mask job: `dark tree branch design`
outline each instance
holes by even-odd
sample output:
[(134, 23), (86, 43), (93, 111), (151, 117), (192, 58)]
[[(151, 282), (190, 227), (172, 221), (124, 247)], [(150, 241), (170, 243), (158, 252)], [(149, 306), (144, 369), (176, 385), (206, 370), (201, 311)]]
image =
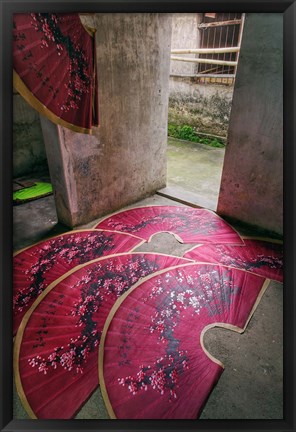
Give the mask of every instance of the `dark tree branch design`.
[[(98, 257), (102, 255), (104, 251), (112, 250), (114, 246), (113, 240), (115, 236), (102, 233), (91, 233), (86, 236), (77, 237), (73, 235), (66, 237), (62, 236), (56, 239), (47, 241), (44, 245), (37, 249), (33, 254), (38, 256), (37, 262), (30, 267), (25, 273), (30, 279), (30, 285), (18, 290), (13, 299), (13, 307), (15, 314), (22, 311), (32, 299), (35, 299), (45, 288), (45, 278), (47, 274), (59, 260), (63, 260), (69, 264), (76, 260), (76, 264), (83, 263)], [(17, 265), (18, 257), (16, 257), (15, 266)]]
[(78, 109), (83, 94), (89, 93), (91, 85), (93, 85), (92, 78), (89, 73), (89, 67), (86, 56), (80, 45), (72, 40), (70, 36), (65, 36), (62, 32), (59, 26), (61, 19), (57, 14), (41, 13), (32, 13), (32, 25), (36, 31), (40, 32), (44, 35), (41, 38), (41, 47), (48, 48), (50, 43), (54, 43), (56, 47), (58, 55), (62, 55), (63, 51), (65, 51), (69, 59), (69, 69), (70, 79), (69, 83), (64, 84), (68, 92), (67, 101), (61, 106), (61, 110), (66, 112), (72, 109)]
[(140, 277), (144, 277), (160, 269), (156, 262), (145, 257), (131, 257), (124, 265), (120, 264), (115, 264), (111, 259), (105, 264), (99, 263), (87, 271), (83, 277), (73, 288), (81, 287), (81, 294), (80, 298), (74, 305), (73, 310), (67, 314), (77, 318), (76, 327), (81, 328), (80, 333), (76, 338), (72, 338), (68, 344), (64, 346), (56, 347), (52, 353), (45, 358), (38, 355), (28, 360), (29, 364), (33, 367), (38, 367), (39, 372), (46, 374), (49, 368), (56, 369), (59, 364), (66, 370), (70, 371), (74, 368), (77, 373), (83, 373), (83, 366), (90, 353), (93, 352), (100, 342), (101, 335), (101, 331), (98, 331), (95, 317), (100, 311), (102, 305), (108, 296), (114, 295), (114, 301), (135, 283)]
[[(205, 271), (198, 271), (194, 278), (177, 270), (177, 277), (173, 278), (167, 275), (167, 287), (164, 286), (163, 278), (156, 280), (150, 294), (144, 298), (143, 302), (158, 298), (159, 302), (156, 306), (156, 312), (151, 318), (150, 333), (158, 333), (158, 339), (165, 344), (165, 355), (156, 359), (152, 365), (140, 365), (136, 375), (118, 378), (118, 384), (126, 387), (134, 396), (138, 391), (147, 390), (148, 386), (164, 395), (165, 389), (169, 390), (169, 402), (177, 398), (178, 378), (181, 372), (190, 368), (189, 359), (186, 352), (180, 349), (180, 341), (174, 335), (174, 330), (182, 320), (182, 311), (190, 309), (192, 314), (199, 314), (202, 309), (207, 308), (209, 316), (214, 316), (220, 314), (223, 307), (230, 308), (232, 296), (239, 292), (239, 288), (233, 285), (231, 277), (231, 271), (223, 268), (223, 277), (215, 270)], [(127, 344), (129, 335), (124, 335)], [(182, 286), (191, 287), (186, 289)]]

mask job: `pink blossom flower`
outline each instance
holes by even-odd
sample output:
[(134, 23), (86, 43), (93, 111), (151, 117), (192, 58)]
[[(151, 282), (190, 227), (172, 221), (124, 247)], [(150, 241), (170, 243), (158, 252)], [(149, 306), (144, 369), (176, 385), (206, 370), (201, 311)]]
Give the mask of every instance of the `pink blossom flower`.
[(42, 362), (40, 363), (38, 368), (39, 372), (44, 372), (42, 373), (47, 374), (48, 367), (47, 367), (45, 362)]
[(138, 389), (136, 383), (135, 383), (132, 381), (128, 386), (128, 388), (133, 395), (135, 395)]
[(67, 258), (71, 260), (73, 258), (77, 255), (78, 251), (76, 250), (70, 250), (67, 254)]
[(107, 289), (108, 289), (111, 284), (112, 284), (112, 280), (110, 279), (106, 279), (104, 282), (103, 287)]
[(145, 372), (144, 374), (143, 370), (140, 370), (137, 374), (138, 380), (139, 382), (143, 380), (144, 380), (145, 376)]
[(176, 370), (177, 369), (173, 369), (169, 375), (171, 377), (172, 381), (174, 384), (177, 383), (178, 379), (178, 374)]
[(56, 352), (51, 353), (48, 357), (48, 360), (52, 362), (53, 361), (56, 359), (56, 354), (57, 356)]
[(153, 389), (157, 389), (162, 394), (164, 393), (165, 379), (165, 375), (163, 370), (161, 368), (160, 370), (153, 372), (149, 378)]
[(72, 351), (68, 352), (64, 352), (61, 356), (60, 361), (61, 359), (61, 364), (62, 366), (71, 367), (72, 365), (73, 360), (73, 356), (74, 352)]
[(80, 315), (84, 315), (87, 310), (87, 306), (85, 305), (81, 305), (79, 308), (79, 313)]

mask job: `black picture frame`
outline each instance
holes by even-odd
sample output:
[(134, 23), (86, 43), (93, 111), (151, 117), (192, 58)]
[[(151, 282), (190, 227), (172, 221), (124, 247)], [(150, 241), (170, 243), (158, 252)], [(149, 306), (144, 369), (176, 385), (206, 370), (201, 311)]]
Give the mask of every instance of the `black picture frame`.
[[(187, 431), (196, 430), (200, 431), (207, 430), (217, 431), (228, 430), (267, 430), (294, 431), (296, 427), (294, 408), (295, 404), (295, 318), (296, 314), (294, 285), (296, 264), (294, 251), (295, 241), (295, 153), (294, 149), (295, 139), (294, 114), (295, 110), (295, 27), (296, 10), (295, 1), (264, 0), (234, 1), (209, 0), (208, 2), (195, 0), (188, 1), (112, 1), (60, 1), (56, 0), (46, 1), (28, 1), (0, 0), (1, 8), (1, 76), (0, 106), (1, 116), (0, 195), (1, 199), (0, 210), (0, 273), (1, 277), (0, 306), (1, 310), (0, 335), (0, 359), (1, 373), (0, 386), (1, 390), (0, 423), (0, 431), (83, 431), (98, 430), (102, 432), (111, 430), (126, 431), (153, 431), (174, 430)], [(58, 12), (166, 12), (254, 12), (283, 13), (284, 23), (284, 252), (285, 258), (284, 283), (284, 420), (206, 420), (199, 422), (189, 420), (183, 421), (171, 420), (167, 421), (103, 420), (13, 420), (12, 395), (13, 382), (12, 329), (12, 201), (12, 39), (12, 14), (31, 12), (53, 12)]]

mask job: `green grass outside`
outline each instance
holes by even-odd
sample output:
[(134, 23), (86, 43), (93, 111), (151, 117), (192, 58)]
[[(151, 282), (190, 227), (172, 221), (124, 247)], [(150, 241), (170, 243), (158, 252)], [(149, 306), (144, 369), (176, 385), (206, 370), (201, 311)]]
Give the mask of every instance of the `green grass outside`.
[(168, 136), (175, 138), (203, 144), (213, 147), (220, 148), (224, 148), (225, 144), (219, 138), (213, 137), (206, 137), (198, 134), (194, 129), (194, 128), (188, 125), (181, 125), (183, 126), (172, 124), (168, 124)]

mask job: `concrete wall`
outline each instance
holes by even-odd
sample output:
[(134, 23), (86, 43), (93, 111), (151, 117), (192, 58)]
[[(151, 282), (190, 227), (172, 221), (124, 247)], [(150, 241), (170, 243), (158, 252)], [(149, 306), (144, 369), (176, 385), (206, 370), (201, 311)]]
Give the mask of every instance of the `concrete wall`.
[(282, 14), (255, 13), (246, 15), (245, 26), (235, 86), (231, 116), (218, 206), (218, 213), (274, 232), (279, 234), (283, 234), (283, 58), (282, 46), (283, 40), (283, 19)]
[[(233, 86), (218, 84), (203, 84), (198, 82), (194, 76), (197, 72), (198, 64), (193, 62), (173, 61), (172, 59), (170, 71), (170, 85), (169, 89), (170, 93), (169, 102), (169, 123), (180, 125), (189, 125), (196, 128), (200, 132), (209, 133), (226, 137), (227, 133), (233, 93)], [(202, 21), (202, 14), (194, 13), (172, 14), (172, 48), (198, 48), (200, 45), (200, 32), (197, 25)], [(172, 54), (179, 57), (199, 57), (195, 54)]]
[(96, 36), (100, 109), (100, 128), (94, 128), (93, 136), (75, 133), (67, 129), (52, 124), (46, 119), (42, 120), (52, 182), (55, 190), (56, 205), (59, 220), (71, 227), (86, 223), (106, 213), (111, 212), (151, 194), (166, 185), (166, 159), (168, 96), (171, 34), (171, 16), (167, 14), (96, 14), (91, 23), (97, 28)]
[[(173, 13), (172, 16), (172, 40), (171, 45), (172, 49), (183, 49), (198, 48), (200, 43), (200, 39), (199, 32), (197, 26), (200, 22), (201, 18), (201, 14), (193, 13)], [(197, 64), (193, 62), (189, 62), (177, 61), (172, 60), (171, 62), (170, 71), (171, 75), (176, 74), (194, 74), (196, 71)], [(173, 54), (179, 57), (184, 57), (195, 58), (197, 54)]]
[(183, 78), (170, 76), (170, 83), (169, 114), (168, 116), (169, 123), (181, 125), (186, 124), (196, 128), (200, 132), (223, 136), (226, 137), (227, 135), (233, 95), (233, 85), (228, 85), (204, 83), (199, 83), (193, 78)]
[(13, 96), (13, 178), (15, 178), (27, 175), (33, 172), (40, 171), (47, 169), (47, 162), (44, 142), (41, 128), (39, 115), (37, 111), (32, 108), (18, 93), (14, 93)]

